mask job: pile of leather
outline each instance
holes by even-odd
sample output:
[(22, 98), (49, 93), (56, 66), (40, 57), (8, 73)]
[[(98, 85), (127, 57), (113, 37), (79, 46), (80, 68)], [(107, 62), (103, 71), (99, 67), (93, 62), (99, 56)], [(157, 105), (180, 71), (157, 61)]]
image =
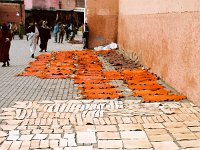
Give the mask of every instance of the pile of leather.
[(73, 41), (68, 41), (68, 43), (75, 44), (82, 44), (82, 41), (76, 40), (71, 40)]
[(74, 73), (76, 60), (73, 59), (73, 53), (71, 52), (53, 52), (55, 53), (47, 54), (43, 54), (37, 57), (35, 62), (32, 62), (28, 65), (31, 65), (25, 69), (25, 72), (17, 75), (19, 76), (35, 76), (42, 79), (63, 79), (67, 78)]
[[(123, 80), (124, 84), (127, 84), (129, 89), (133, 91), (135, 97), (141, 97), (144, 102), (149, 102), (172, 101), (178, 101), (187, 98), (184, 96), (175, 94), (171, 91), (166, 89), (164, 85), (159, 84), (158, 79), (155, 75), (151, 73), (146, 70), (141, 69), (138, 64), (113, 51), (92, 51), (86, 50), (84, 51), (72, 51), (54, 52), (50, 54), (43, 54), (37, 57), (35, 61), (30, 63), (23, 73), (17, 75), (20, 76), (35, 76), (42, 79), (65, 79), (70, 78), (74, 79), (75, 84), (78, 84), (82, 94), (85, 99), (118, 99), (123, 97), (122, 91), (117, 90), (116, 87), (110, 84), (109, 85), (110, 81), (117, 80)], [(102, 62), (98, 58), (99, 55), (103, 56), (106, 59), (114, 66), (117, 67), (115, 71), (103, 71), (104, 69)]]
[(138, 97), (142, 97), (144, 102), (151, 102), (170, 101), (179, 101), (187, 98), (184, 96), (173, 94), (173, 92), (169, 90), (167, 90), (164, 86), (159, 84), (157, 80), (159, 79), (153, 74), (145, 70), (139, 69), (137, 70), (127, 70), (123, 71), (123, 74), (125, 83), (127, 83), (130, 90), (131, 89), (134, 93), (133, 97), (134, 96)]
[(110, 51), (106, 53), (105, 51), (104, 53), (102, 52), (98, 53), (103, 56), (105, 60), (106, 59), (112, 66), (114, 66), (116, 70), (125, 70), (138, 69), (136, 68), (140, 67), (140, 65), (138, 61), (136, 59), (135, 61), (123, 56), (123, 54), (121, 54), (116, 51), (110, 50)]
[(115, 90), (117, 89), (113, 86), (109, 84), (109, 79), (105, 77), (105, 75), (103, 71), (103, 67), (102, 63), (98, 58), (95, 52), (91, 51), (86, 51), (78, 53), (77, 52), (78, 60), (77, 58), (78, 63), (77, 70), (76, 74), (74, 78), (75, 80), (75, 84), (79, 84), (80, 88), (78, 88), (82, 91), (82, 95), (87, 99), (113, 99), (122, 97), (121, 91)]

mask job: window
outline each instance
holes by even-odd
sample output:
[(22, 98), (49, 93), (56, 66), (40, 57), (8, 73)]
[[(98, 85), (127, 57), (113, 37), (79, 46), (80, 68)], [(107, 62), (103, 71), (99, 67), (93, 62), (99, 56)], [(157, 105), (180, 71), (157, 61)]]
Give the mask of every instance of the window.
[(85, 7), (85, 0), (76, 0), (76, 7), (86, 8)]
[(70, 5), (70, 0), (67, 0), (67, 5)]

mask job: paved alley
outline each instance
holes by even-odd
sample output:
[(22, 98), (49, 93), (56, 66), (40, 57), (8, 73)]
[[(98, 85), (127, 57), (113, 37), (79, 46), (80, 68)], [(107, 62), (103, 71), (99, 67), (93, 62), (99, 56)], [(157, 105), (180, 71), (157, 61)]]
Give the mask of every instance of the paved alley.
[[(179, 102), (171, 101), (143, 103), (141, 99), (133, 96), (133, 94), (121, 80), (112, 81), (114, 86), (118, 86), (124, 96), (113, 99), (83, 99), (79, 86), (73, 78), (63, 79), (42, 79), (32, 76), (15, 76), (23, 71), (28, 66), (30, 61), (35, 61), (30, 56), (27, 40), (12, 40), (12, 45), (10, 53), (11, 57), (11, 67), (0, 67), (0, 106), (1, 110), (0, 119), (0, 150), (37, 150), (41, 149), (46, 150), (137, 150), (200, 150), (200, 108), (185, 99)], [(48, 46), (48, 52), (81, 50), (83, 45), (77, 44), (72, 45), (66, 42), (62, 44), (53, 43), (52, 38)], [(116, 68), (111, 66), (104, 57), (98, 57), (103, 63), (105, 71), (112, 71)], [(173, 90), (173, 89), (160, 80), (168, 89)], [(38, 52), (36, 55), (42, 54)]]
[[(24, 77), (19, 78), (14, 75), (16, 75), (21, 72), (28, 66), (29, 62), (36, 60), (30, 57), (31, 55), (29, 48), (28, 42), (25, 40), (26, 36), (25, 38), (24, 36), (24, 40), (18, 40), (18, 38), (16, 35), (16, 40), (13, 40), (11, 45), (10, 54), (11, 60), (10, 62), (11, 66), (6, 68), (0, 67), (0, 107), (6, 107), (8, 106), (17, 99), (21, 101), (46, 100), (64, 99), (68, 99), (69, 98), (65, 96), (63, 97), (61, 96), (65, 94), (58, 95), (58, 91), (61, 93), (65, 92), (67, 94), (66, 95), (71, 92), (71, 93), (69, 97), (71, 100), (72, 98), (73, 87), (69, 88), (71, 82), (70, 80), (66, 82), (65, 81), (67, 80), (40, 80), (36, 78)], [(80, 44), (70, 44), (65, 41), (63, 44), (55, 43), (54, 42), (53, 36), (52, 38), (48, 44), (48, 51), (49, 53), (54, 51), (63, 50), (75, 50), (82, 49), (82, 45)], [(43, 53), (37, 52), (40, 50), (38, 45), (37, 48), (36, 56), (41, 54)], [(64, 84), (64, 87), (68, 87), (65, 89), (60, 89), (60, 84)], [(80, 37), (77, 38), (80, 40)], [(57, 89), (56, 91), (54, 90)]]

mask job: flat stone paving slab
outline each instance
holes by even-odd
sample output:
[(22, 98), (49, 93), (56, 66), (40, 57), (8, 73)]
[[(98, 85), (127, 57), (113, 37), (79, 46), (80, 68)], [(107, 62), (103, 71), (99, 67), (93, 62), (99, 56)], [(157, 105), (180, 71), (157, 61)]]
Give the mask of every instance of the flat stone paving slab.
[[(57, 99), (55, 101), (48, 102), (37, 101), (29, 102), (31, 101), (18, 102), (10, 108), (17, 108), (15, 109), (4, 109), (0, 115), (5, 116), (0, 125), (0, 131), (1, 135), (0, 142), (0, 149), (12, 149), (17, 146), (20, 149), (69, 149), (108, 149), (166, 149), (170, 147), (170, 149), (186, 149), (193, 148), (197, 149), (200, 148), (199, 142), (200, 140), (200, 133), (198, 129), (200, 118), (200, 112), (196, 113), (188, 113), (166, 114), (156, 105), (151, 107), (158, 111), (154, 116), (148, 114), (139, 115), (131, 114), (127, 108), (126, 110), (126, 101), (121, 100), (119, 104), (123, 104), (124, 108), (120, 108), (115, 104), (117, 100), (113, 100), (95, 101), (89, 101), (85, 103), (85, 100), (63, 100), (61, 104)], [(177, 120), (165, 120), (164, 118), (169, 118), (175, 115), (184, 115), (185, 119), (181, 122)], [(179, 102), (182, 103), (187, 103), (187, 109), (194, 109), (195, 106), (188, 102)], [(199, 119), (190, 121), (189, 122), (191, 114), (195, 115)], [(99, 111), (102, 113), (102, 117), (96, 117), (94, 112)], [(123, 122), (124, 118), (132, 118), (129, 123)], [(142, 104), (134, 104), (135, 110), (140, 107)], [(119, 112), (115, 115), (109, 115), (109, 112)], [(161, 122), (155, 119), (160, 117), (164, 119)], [(121, 114), (120, 116), (120, 111), (127, 111), (127, 114)], [(63, 109), (61, 106), (70, 107), (70, 109)], [(103, 104), (103, 107), (92, 107)], [(11, 124), (9, 122), (11, 116), (13, 117)], [(83, 109), (81, 108), (86, 105), (90, 105)], [(83, 124), (79, 125), (80, 119)], [(90, 113), (90, 115), (83, 115), (86, 113)], [(81, 105), (80, 107), (76, 108), (77, 105)], [(73, 111), (69, 111), (72, 107)], [(58, 108), (55, 107), (59, 104)], [(75, 113), (78, 112), (79, 116)], [(23, 113), (24, 109), (26, 113)]]

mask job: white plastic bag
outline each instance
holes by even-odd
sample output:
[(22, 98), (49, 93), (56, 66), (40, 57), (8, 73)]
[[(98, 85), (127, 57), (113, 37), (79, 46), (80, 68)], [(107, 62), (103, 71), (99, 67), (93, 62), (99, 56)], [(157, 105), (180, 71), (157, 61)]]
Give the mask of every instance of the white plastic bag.
[(99, 46), (94, 48), (94, 50), (113, 50), (118, 48), (118, 45), (117, 44), (112, 42), (111, 44), (104, 46)]

